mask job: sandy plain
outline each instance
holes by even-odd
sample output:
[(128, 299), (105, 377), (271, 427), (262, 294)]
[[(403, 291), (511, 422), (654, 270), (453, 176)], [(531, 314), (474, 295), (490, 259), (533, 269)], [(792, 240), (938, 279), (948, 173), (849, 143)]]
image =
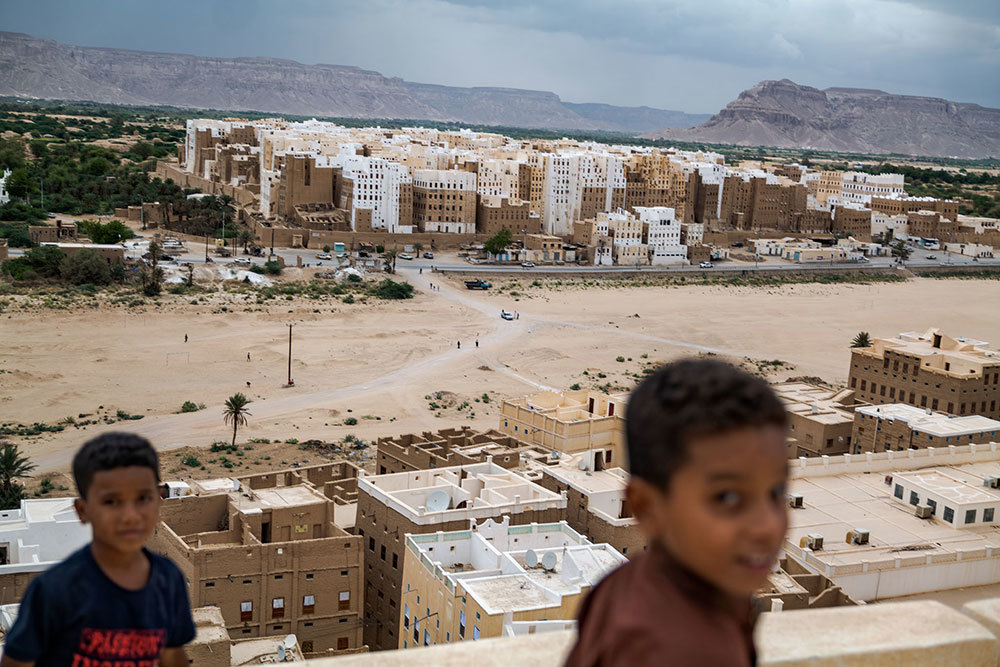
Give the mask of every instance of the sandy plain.
[[(222, 402), (239, 390), (254, 400), (249, 426), (240, 432), (240, 438), (340, 440), (348, 433), (364, 439), (464, 425), (482, 428), (496, 427), (500, 399), (573, 384), (628, 389), (644, 368), (679, 356), (702, 353), (786, 362), (773, 379), (809, 375), (837, 384), (847, 380), (850, 340), (860, 329), (882, 337), (939, 326), (950, 334), (1000, 342), (1000, 281), (913, 279), (906, 282), (857, 285), (802, 284), (777, 287), (590, 287), (565, 286), (519, 287), (517, 298), (508, 293), (465, 291), (460, 282), (403, 267), (399, 274), (418, 288), (414, 300), (317, 307), (305, 298), (270, 307), (270, 312), (222, 312), (181, 299), (143, 312), (112, 310), (9, 312), (0, 316), (0, 422), (54, 423), (71, 416), (113, 414), (119, 409), (144, 416), (141, 420), (87, 426), (34, 437), (13, 437), (44, 472), (65, 470), (76, 446), (101, 431), (127, 428), (147, 436), (163, 451), (231, 438), (221, 419)], [(289, 321), (293, 323), (292, 388), (286, 387)], [(207, 406), (196, 413), (175, 414), (186, 399)], [(519, 319), (509, 322), (498, 317), (501, 308), (519, 312)]]

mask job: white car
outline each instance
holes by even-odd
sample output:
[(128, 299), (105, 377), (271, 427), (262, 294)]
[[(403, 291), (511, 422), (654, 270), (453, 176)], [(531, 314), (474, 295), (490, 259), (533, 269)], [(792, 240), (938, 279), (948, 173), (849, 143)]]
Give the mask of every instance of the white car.
[(525, 261), (520, 264), (524, 268), (534, 268), (535, 264), (529, 261)]
[(407, 260), (413, 260), (414, 256), (408, 253), (401, 253), (396, 256), (400, 259)]
[(513, 313), (508, 312), (504, 310), (502, 310), (500, 315), (502, 319), (509, 320), (514, 320), (515, 318)]
[(934, 260), (938, 258), (936, 255), (932, 254), (928, 254), (926, 257), (927, 260)]
[(714, 266), (713, 262), (708, 261), (704, 261), (699, 264), (700, 269), (701, 268), (713, 268)]
[(333, 259), (332, 255), (331, 255), (327, 253), (319, 253), (317, 254), (316, 255), (316, 259), (321, 260), (331, 260)]
[(251, 260), (247, 258), (237, 258), (233, 260), (236, 263), (248, 265), (252, 264)]

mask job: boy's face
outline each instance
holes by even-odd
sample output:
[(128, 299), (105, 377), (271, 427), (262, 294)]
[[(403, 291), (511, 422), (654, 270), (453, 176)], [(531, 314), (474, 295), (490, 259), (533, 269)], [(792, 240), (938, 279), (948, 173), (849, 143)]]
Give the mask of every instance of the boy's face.
[(121, 552), (138, 551), (155, 530), (161, 501), (156, 477), (152, 469), (142, 466), (130, 466), (95, 472), (85, 498), (78, 498), (74, 503), (81, 521), (92, 525), (94, 541)]
[(628, 488), (628, 499), (643, 531), (652, 542), (657, 542), (684, 566), (723, 591), (738, 596), (749, 595), (762, 586), (781, 550), (788, 523), (786, 493), (787, 465), (785, 435), (776, 425), (746, 428), (692, 439), (687, 445), (687, 461), (671, 476), (667, 491), (634, 476)]

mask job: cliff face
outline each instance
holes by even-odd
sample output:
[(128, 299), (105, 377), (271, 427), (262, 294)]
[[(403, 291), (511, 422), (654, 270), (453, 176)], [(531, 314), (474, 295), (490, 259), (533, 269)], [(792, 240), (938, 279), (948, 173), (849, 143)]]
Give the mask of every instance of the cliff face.
[(985, 157), (1000, 155), (1000, 110), (936, 98), (896, 95), (877, 90), (845, 88), (818, 89), (799, 85), (785, 79), (780, 81), (764, 81), (745, 91), (704, 124), (685, 130), (669, 129), (647, 134), (651, 137), (691, 141), (876, 153), (897, 153), (928, 156)]
[(551, 92), (501, 88), (465, 88), (413, 83), (354, 67), (322, 65), (308, 66), (292, 61), (269, 58), (209, 58), (187, 55), (70, 46), (21, 34), (0, 32), (0, 95), (131, 104), (168, 105), (226, 110), (250, 110), (301, 115), (417, 119), (542, 128), (644, 132), (664, 127), (691, 127), (708, 117), (658, 109), (568, 104)]

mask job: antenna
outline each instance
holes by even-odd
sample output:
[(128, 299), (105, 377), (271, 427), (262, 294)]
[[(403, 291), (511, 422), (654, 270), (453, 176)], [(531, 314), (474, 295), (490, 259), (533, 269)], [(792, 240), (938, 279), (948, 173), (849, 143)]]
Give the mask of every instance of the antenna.
[(450, 504), (451, 499), (448, 493), (442, 490), (435, 490), (428, 495), (425, 502), (425, 507), (428, 512), (440, 512), (448, 509)]
[(528, 549), (525, 555), (525, 562), (528, 567), (531, 568), (537, 567), (539, 563), (539, 559), (536, 551), (532, 549)]
[(545, 570), (550, 571), (554, 571), (557, 564), (557, 558), (556, 554), (550, 551), (545, 553), (542, 558), (542, 565)]

